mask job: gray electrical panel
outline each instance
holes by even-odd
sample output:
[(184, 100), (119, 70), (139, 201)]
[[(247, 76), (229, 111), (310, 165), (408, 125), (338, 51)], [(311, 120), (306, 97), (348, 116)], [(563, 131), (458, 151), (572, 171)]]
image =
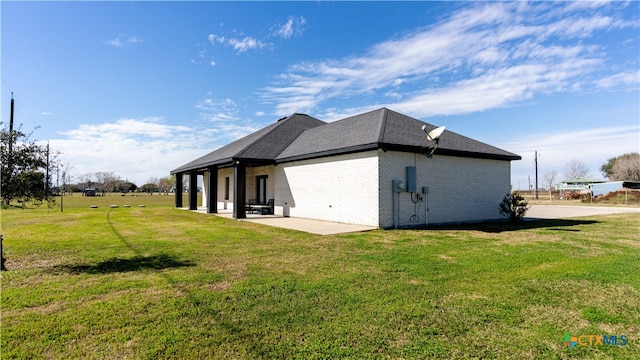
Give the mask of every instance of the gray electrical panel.
[(416, 175), (416, 168), (414, 167), (408, 166), (410, 167), (406, 167), (406, 191), (409, 192), (413, 193), (417, 192), (416, 183), (417, 182)]

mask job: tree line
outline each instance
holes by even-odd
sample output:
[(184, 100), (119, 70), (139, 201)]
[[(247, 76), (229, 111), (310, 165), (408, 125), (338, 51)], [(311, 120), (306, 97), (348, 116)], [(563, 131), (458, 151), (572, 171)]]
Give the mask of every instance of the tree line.
[(94, 172), (82, 174), (77, 176), (77, 182), (66, 184), (62, 187), (60, 191), (71, 192), (81, 192), (87, 189), (94, 189), (104, 193), (109, 193), (116, 192), (120, 193), (139, 192), (156, 193), (154, 192), (167, 193), (172, 192), (175, 187), (175, 176), (169, 176), (161, 178), (154, 177), (149, 179), (143, 185), (139, 186), (127, 180), (123, 180), (120, 176), (112, 172)]
[(10, 129), (5, 124), (0, 122), (1, 127), (0, 134), (0, 199), (2, 207), (8, 207), (13, 204), (40, 203), (54, 204), (55, 195), (62, 193), (81, 192), (91, 187), (103, 193), (120, 192), (172, 192), (175, 186), (175, 178), (171, 176), (160, 178), (151, 178), (145, 184), (138, 186), (112, 172), (105, 171), (89, 173), (73, 176), (70, 171), (71, 167), (68, 163), (63, 163), (59, 152), (52, 151), (48, 145), (40, 145), (30, 138), (32, 134), (22, 131), (22, 125), (16, 129)]

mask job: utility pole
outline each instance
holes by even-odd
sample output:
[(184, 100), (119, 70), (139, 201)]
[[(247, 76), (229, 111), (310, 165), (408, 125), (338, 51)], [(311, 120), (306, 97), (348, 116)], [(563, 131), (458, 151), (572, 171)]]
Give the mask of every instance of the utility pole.
[(9, 158), (10, 160), (12, 156), (13, 138), (13, 133), (14, 113), (14, 101), (13, 92), (11, 92), (10, 114), (10, 118), (9, 137)]
[[(8, 172), (9, 176), (11, 176), (13, 170), (12, 165), (12, 159), (13, 137), (13, 133), (14, 111), (14, 101), (13, 92), (11, 93), (10, 114), (9, 139), (9, 143), (8, 150), (9, 153), (8, 160), (9, 171)], [(6, 259), (4, 258), (3, 243), (2, 245), (3, 240), (3, 236), (4, 235), (0, 234), (0, 270), (4, 271), (7, 270), (5, 263)]]
[[(13, 171), (13, 137), (14, 137), (13, 133), (14, 111), (14, 103), (13, 92), (11, 92), (10, 112), (9, 137), (7, 165), (8, 170), (6, 173), (6, 179), (3, 179), (5, 184), (11, 184), (11, 179)], [(3, 205), (5, 203), (5, 199), (3, 197), (2, 201)], [(5, 205), (9, 205), (9, 201), (7, 201)]]
[(538, 200), (538, 153), (536, 149), (535, 154), (535, 195), (535, 199)]
[(65, 180), (65, 176), (66, 172), (64, 173), (63, 174), (63, 183), (61, 195), (61, 206), (60, 208), (62, 213), (64, 210), (64, 199), (66, 188)]
[(45, 179), (45, 196), (48, 202), (49, 198), (49, 167), (50, 165), (49, 160), (50, 162), (49, 155), (49, 142), (47, 142), (46, 159)]

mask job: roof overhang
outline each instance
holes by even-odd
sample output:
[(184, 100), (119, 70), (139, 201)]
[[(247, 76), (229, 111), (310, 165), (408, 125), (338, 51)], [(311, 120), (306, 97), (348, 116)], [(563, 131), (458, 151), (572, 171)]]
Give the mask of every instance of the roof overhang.
[(209, 167), (215, 167), (222, 168), (233, 167), (237, 163), (242, 163), (247, 166), (251, 167), (262, 166), (275, 165), (277, 161), (269, 159), (268, 160), (262, 159), (240, 158), (229, 158), (225, 159), (221, 159), (210, 163), (203, 164), (199, 164), (192, 166), (186, 166), (175, 169), (169, 172), (171, 174), (186, 173), (192, 171), (196, 171), (200, 172), (207, 171)]
[[(405, 145), (377, 143), (354, 146), (346, 148), (325, 151), (308, 154), (277, 159), (276, 163), (283, 163), (295, 161), (312, 159), (361, 152), (372, 150), (395, 151), (423, 154), (427, 151), (425, 147), (421, 147)], [(517, 155), (506, 155), (486, 153), (461, 151), (448, 149), (439, 147), (435, 150), (434, 155), (438, 155), (471, 158), (497, 160), (508, 161), (521, 160), (521, 156)]]

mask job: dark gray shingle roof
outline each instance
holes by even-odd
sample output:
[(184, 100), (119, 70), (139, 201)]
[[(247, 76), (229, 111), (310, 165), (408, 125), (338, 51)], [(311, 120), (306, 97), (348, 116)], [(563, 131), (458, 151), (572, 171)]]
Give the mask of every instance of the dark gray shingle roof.
[[(429, 144), (421, 127), (426, 124), (428, 132), (436, 127), (435, 126), (385, 108), (383, 108), (330, 123), (326, 123), (307, 115), (297, 114), (290, 116), (182, 166), (172, 171), (172, 173), (202, 169), (211, 165), (228, 165), (234, 160), (243, 160), (258, 163), (278, 163), (368, 150), (380, 148), (384, 149), (414, 152), (425, 152), (424, 147)], [(521, 156), (446, 130), (440, 138), (440, 142), (435, 154), (479, 158), (506, 160), (520, 160)]]
[(240, 160), (260, 162), (275, 162), (276, 157), (302, 133), (309, 128), (320, 126), (327, 123), (303, 114), (294, 114), (257, 131), (194, 160), (175, 169), (171, 173), (203, 169), (211, 165), (221, 165), (230, 163), (234, 160)]
[[(451, 131), (447, 130), (440, 137), (439, 145), (435, 154), (506, 160), (521, 160), (520, 156), (515, 154), (459, 134)], [(386, 109), (381, 109), (387, 113), (387, 119), (383, 138), (381, 142), (384, 144), (406, 146), (416, 148), (420, 148), (427, 145), (426, 135), (421, 129), (423, 125), (427, 125), (426, 132), (430, 131), (436, 128), (435, 126), (396, 112)]]
[(384, 117), (382, 111), (374, 111), (330, 123), (304, 132), (288, 147), (277, 157), (278, 161), (288, 161), (311, 157), (316, 157), (363, 150), (377, 148), (384, 121)]
[[(379, 148), (415, 152), (423, 152), (428, 143), (426, 135), (421, 129), (426, 123), (428, 132), (436, 127), (435, 126), (385, 108), (376, 110), (307, 130), (303, 133), (277, 157), (278, 162), (282, 162)], [(481, 158), (487, 158), (505, 160), (519, 160), (520, 156), (484, 143), (469, 138), (450, 131), (445, 131), (440, 138), (440, 142), (436, 154)]]

